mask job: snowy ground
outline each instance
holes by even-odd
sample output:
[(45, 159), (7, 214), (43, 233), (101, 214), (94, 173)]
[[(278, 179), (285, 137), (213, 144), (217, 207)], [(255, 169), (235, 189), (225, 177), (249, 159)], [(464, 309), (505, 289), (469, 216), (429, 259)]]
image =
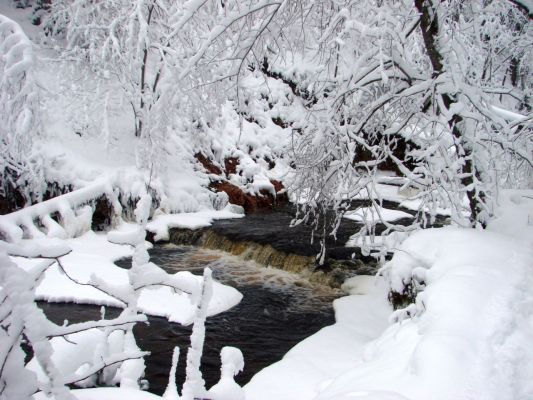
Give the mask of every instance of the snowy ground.
[(531, 191), (514, 191), (503, 194), (496, 218), (487, 230), (446, 228), (421, 231), (408, 238), (383, 270), (385, 280), (393, 289), (401, 290), (403, 284), (415, 280), (422, 288), (414, 304), (392, 313), (385, 300), (387, 289), (380, 277), (374, 285), (359, 276), (345, 284), (353, 295), (335, 301), (337, 324), (324, 329), (297, 345), (279, 362), (259, 372), (245, 388), (247, 400), (287, 399), (332, 400), (364, 399), (385, 400), (460, 399), (529, 400), (533, 397), (533, 295), (530, 289), (533, 285), (533, 199)]

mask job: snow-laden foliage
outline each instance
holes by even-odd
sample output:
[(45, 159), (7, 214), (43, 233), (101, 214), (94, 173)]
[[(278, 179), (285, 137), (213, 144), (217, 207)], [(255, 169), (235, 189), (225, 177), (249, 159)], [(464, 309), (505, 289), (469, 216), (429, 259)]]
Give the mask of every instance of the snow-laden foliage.
[[(116, 214), (120, 215), (121, 207), (116, 195), (110, 183), (105, 180), (101, 180), (76, 191), (71, 192), (0, 217), (0, 232), (11, 242), (19, 242), (23, 237), (30, 238), (41, 238), (46, 236), (52, 238), (60, 238), (75, 237), (91, 229), (92, 209), (86, 204), (103, 195), (110, 199)], [(56, 222), (51, 216), (57, 212), (61, 218), (61, 223)], [(44, 228), (45, 233), (36, 225), (35, 221), (39, 221)], [(25, 256), (35, 257), (31, 254)]]
[[(227, 84), (220, 87), (215, 86), (213, 81), (226, 82), (239, 75), (243, 62), (255, 42), (254, 37), (243, 39), (242, 31), (262, 33), (261, 27), (249, 27), (258, 18), (265, 19), (276, 12), (267, 1), (231, 3), (192, 1), (181, 2), (163, 1), (143, 1), (93, 2), (60, 0), (53, 2), (48, 27), (66, 41), (63, 57), (76, 60), (82, 65), (89, 65), (96, 78), (108, 85), (108, 93), (100, 96), (100, 101), (109, 102), (113, 90), (119, 89), (125, 103), (131, 106), (131, 112), (135, 135), (145, 139), (138, 149), (138, 166), (157, 169), (160, 163), (161, 151), (167, 143), (169, 135), (180, 130), (194, 131), (207, 123), (212, 123), (218, 113), (218, 108), (227, 98)], [(242, 61), (235, 67), (235, 60)]]
[[(52, 10), (50, 25), (66, 39), (66, 55), (89, 65), (100, 80), (121, 88), (124, 101), (132, 107), (136, 134), (143, 139), (137, 149), (138, 165), (159, 176), (168, 166), (170, 155), (187, 146), (189, 153), (200, 149), (222, 165), (226, 156), (238, 156), (240, 172), (229, 179), (253, 194), (270, 186), (262, 171), (267, 156), (284, 157), (275, 145), (268, 156), (252, 145), (240, 143), (247, 130), (292, 133), (290, 152), (295, 170), (292, 188), (296, 198), (303, 201), (301, 219), (309, 219), (334, 207), (339, 213), (335, 219), (315, 218), (316, 228), (332, 232), (353, 198), (379, 198), (376, 175), (381, 169), (392, 169), (405, 177), (404, 189), (411, 190), (419, 204), (419, 216), (409, 228), (385, 222), (388, 230), (410, 231), (431, 221), (439, 208), (450, 208), (452, 220), (461, 225), (485, 225), (492, 215), (499, 188), (527, 186), (531, 183), (531, 83), (532, 35), (529, 9), (520, 2), (502, 1), (373, 1), (352, 0), (314, 3), (258, 0), (241, 2), (193, 1), (175, 3), (158, 1), (106, 2), (57, 1)], [(215, 136), (227, 129), (239, 130), (238, 139), (218, 141)], [(360, 235), (373, 234), (367, 226), (361, 230)]]
[[(510, 1), (386, 1), (350, 1), (301, 4), (305, 21), (286, 31), (284, 36), (295, 44), (288, 53), (286, 46), (278, 46), (274, 55), (265, 52), (272, 70), (296, 79), (300, 96), (308, 111), (299, 123), (300, 134), (295, 135), (295, 151), (296, 173), (294, 187), (301, 198), (305, 199), (304, 216), (323, 208), (336, 207), (342, 216), (351, 199), (359, 197), (379, 197), (375, 188), (378, 169), (392, 168), (409, 179), (405, 185), (414, 188), (420, 201), (420, 217), (423, 223), (427, 212), (434, 214), (438, 206), (450, 208), (453, 220), (462, 225), (484, 224), (490, 219), (499, 187), (531, 185), (532, 124), (530, 100), (533, 83), (531, 79), (532, 41), (533, 31), (527, 10)], [(304, 38), (308, 46), (298, 49)], [(406, 229), (388, 224), (390, 229)]]
[[(419, 205), (419, 219), (408, 229), (387, 223), (389, 230), (413, 230), (444, 207), (452, 209), (452, 218), (461, 225), (485, 224), (492, 214), (493, 203), (500, 187), (528, 186), (531, 169), (530, 65), (531, 55), (531, 27), (528, 8), (517, 2), (441, 2), (437, 3), (382, 1), (374, 3), (351, 1), (319, 4), (281, 3), (282, 12), (274, 15), (264, 35), (253, 50), (253, 58), (241, 60), (249, 66), (237, 89), (249, 96), (237, 105), (239, 112), (262, 127), (271, 119), (292, 128), (296, 174), (293, 187), (299, 199), (308, 200), (303, 210), (306, 216), (318, 209), (338, 208), (343, 213), (348, 200), (359, 197), (380, 197), (376, 187), (377, 170), (392, 168), (408, 178), (403, 187), (414, 193)], [(259, 92), (254, 84), (260, 76), (264, 82)], [(272, 110), (266, 114), (264, 104)], [(366, 227), (360, 234), (369, 233)]]
[(1, 176), (0, 194), (6, 199), (14, 195), (13, 191), (20, 190), (25, 202), (40, 199), (43, 190), (42, 183), (42, 172), (39, 158), (35, 151), (33, 143), (40, 134), (39, 99), (39, 89), (34, 76), (34, 60), (33, 45), (19, 25), (14, 21), (5, 16), (0, 14), (0, 161)]
[[(2, 347), (0, 362), (0, 399), (31, 399), (31, 395), (39, 390), (58, 399), (71, 399), (67, 385), (83, 381), (109, 366), (126, 360), (141, 358), (145, 354), (135, 349), (121, 349), (114, 354), (97, 352), (92, 362), (79, 370), (63, 371), (54, 362), (51, 341), (55, 338), (67, 339), (69, 335), (96, 328), (101, 329), (109, 335), (114, 331), (147, 320), (144, 315), (122, 315), (114, 319), (59, 326), (51, 322), (37, 306), (34, 300), (35, 289), (47, 269), (55, 262), (59, 263), (65, 251), (60, 251), (55, 254), (46, 253), (48, 257), (27, 273), (14, 264), (2, 249), (0, 260), (0, 283), (3, 301), (1, 305), (2, 325), (1, 333), (3, 337), (1, 341)], [(24, 361), (25, 356), (21, 346), (23, 338), (33, 351), (34, 358), (42, 371), (45, 379), (39, 380), (28, 368)]]
[[(257, 21), (269, 21), (276, 13), (280, 4), (261, 1), (223, 3), (216, 1), (200, 2), (140, 1), (96, 2), (74, 1), (54, 1), (46, 18), (45, 31), (50, 34), (43, 40), (47, 58), (58, 71), (43, 71), (43, 83), (50, 94), (45, 101), (51, 115), (46, 128), (58, 142), (46, 143), (46, 158), (50, 159), (45, 172), (45, 180), (79, 188), (102, 174), (102, 169), (121, 190), (121, 199), (136, 200), (135, 185), (147, 185), (162, 212), (189, 212), (216, 207), (218, 198), (205, 188), (210, 181), (194, 156), (201, 153), (223, 169), (227, 157), (238, 160), (237, 171), (226, 176), (231, 183), (254, 195), (263, 189), (274, 191), (270, 179), (279, 180), (289, 162), (285, 147), (290, 137), (290, 130), (271, 119), (280, 115), (279, 107), (269, 108), (274, 103), (283, 103), (282, 95), (276, 95), (280, 100), (266, 101), (265, 93), (288, 91), (272, 80), (267, 91), (259, 69), (244, 81), (254, 57), (251, 50), (266, 32)], [(78, 150), (79, 146), (90, 147), (89, 155), (96, 159), (80, 166), (79, 159), (71, 154)], [(115, 170), (106, 170), (100, 164), (121, 165)], [(255, 99), (261, 99), (261, 107), (255, 107)], [(128, 157), (113, 157), (115, 151)]]

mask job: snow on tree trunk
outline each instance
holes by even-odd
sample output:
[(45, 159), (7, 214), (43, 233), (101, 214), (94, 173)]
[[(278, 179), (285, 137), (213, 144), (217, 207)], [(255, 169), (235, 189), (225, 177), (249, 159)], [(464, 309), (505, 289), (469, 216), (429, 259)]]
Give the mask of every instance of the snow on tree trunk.
[(179, 359), (179, 347), (175, 345), (173, 352), (172, 359), (171, 368), (169, 373), (168, 384), (162, 397), (165, 400), (180, 400), (176, 383), (176, 375), (177, 367)]
[(245, 392), (234, 380), (234, 376), (235, 376), (244, 369), (244, 359), (241, 351), (237, 348), (227, 346), (222, 349), (220, 354), (221, 358), (221, 377), (218, 383), (211, 388), (208, 393), (212, 400), (245, 400)]
[(207, 315), (208, 306), (212, 296), (212, 271), (208, 268), (204, 268), (204, 278), (196, 301), (197, 307), (190, 339), (191, 343), (187, 353), (186, 378), (182, 391), (182, 400), (192, 400), (198, 397), (202, 397), (206, 395), (205, 381), (203, 379), (200, 369), (205, 337), (205, 322)]

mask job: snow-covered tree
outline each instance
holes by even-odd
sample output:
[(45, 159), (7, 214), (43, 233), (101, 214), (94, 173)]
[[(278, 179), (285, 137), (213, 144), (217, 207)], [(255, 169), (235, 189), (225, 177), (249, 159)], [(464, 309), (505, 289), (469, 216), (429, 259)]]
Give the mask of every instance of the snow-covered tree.
[[(52, 3), (48, 24), (57, 38), (64, 38), (64, 43), (59, 42), (65, 60), (76, 61), (80, 65), (89, 65), (100, 84), (99, 96), (91, 96), (91, 102), (107, 105), (120, 91), (123, 103), (130, 105), (132, 131), (143, 140), (138, 147), (139, 166), (150, 169), (156, 164), (164, 164), (164, 156), (169, 150), (169, 136), (184, 131), (193, 135), (203, 131), (202, 127), (212, 123), (220, 113), (218, 108), (229, 98), (238, 97), (238, 78), (247, 68), (246, 60), (253, 57), (252, 50), (281, 5), (277, 2), (252, 0), (244, 2), (149, 0), (104, 2), (73, 0), (57, 0)], [(113, 95), (105, 95), (106, 90)]]
[[(378, 170), (389, 165), (409, 179), (407, 184), (416, 190), (420, 201), (419, 216), (422, 220), (441, 206), (451, 207), (453, 220), (462, 225), (483, 225), (490, 218), (499, 187), (527, 185), (531, 173), (532, 123), (530, 100), (533, 83), (531, 79), (532, 42), (533, 34), (529, 10), (523, 2), (501, 1), (365, 1), (352, 0), (340, 2), (297, 3), (303, 22), (284, 27), (284, 36), (291, 45), (269, 46), (263, 53), (270, 70), (293, 85), (295, 94), (308, 111), (294, 124), (295, 190), (300, 198), (308, 200), (302, 208), (304, 218), (313, 215), (317, 210), (334, 208), (340, 211), (339, 218), (333, 220), (333, 228), (351, 200), (358, 197), (379, 197), (376, 187)], [(410, 229), (388, 224), (390, 230)]]
[(122, 1), (112, 2), (59, 0), (52, 3), (49, 25), (55, 33), (65, 37), (67, 55), (86, 61), (99, 78), (117, 83), (126, 101), (130, 103), (134, 119), (135, 136), (140, 136), (148, 121), (150, 110), (160, 95), (159, 82), (168, 62), (168, 53), (172, 51), (170, 37), (172, 30), (170, 20), (173, 2), (163, 1)]
[(33, 45), (18, 24), (4, 15), (0, 15), (0, 167), (2, 171), (0, 177), (0, 195), (5, 198), (11, 206), (21, 207), (32, 200), (40, 198), (43, 190), (39, 158), (34, 149), (34, 145), (40, 134), (39, 101), (39, 88), (34, 77), (34, 60)]
[[(293, 128), (294, 188), (297, 196), (309, 200), (302, 206), (303, 218), (313, 216), (318, 209), (339, 209), (334, 227), (352, 198), (377, 196), (376, 179), (379, 169), (392, 168), (408, 179), (406, 185), (418, 193), (419, 217), (410, 228), (388, 225), (389, 230), (413, 229), (424, 223), (442, 206), (452, 209), (452, 218), (461, 225), (483, 225), (490, 218), (499, 187), (527, 185), (531, 170), (531, 12), (526, 1), (447, 1), (353, 0), (315, 2), (260, 0), (237, 2), (203, 1), (147, 1), (88, 2), (77, 0), (58, 0), (53, 3), (51, 23), (67, 40), (67, 53), (80, 62), (88, 63), (100, 79), (119, 86), (131, 108), (136, 134), (146, 139), (140, 150), (140, 165), (147, 167), (163, 160), (171, 136), (179, 130), (201, 135), (220, 113), (220, 105), (229, 98), (240, 115), (260, 124), (266, 113), (256, 120), (252, 114), (266, 105), (274, 109), (281, 103), (293, 112), (280, 113), (275, 123)], [(248, 87), (247, 76), (257, 78), (262, 72), (268, 90), (259, 93)], [(288, 89), (284, 92), (270, 89), (268, 81), (276, 80)]]

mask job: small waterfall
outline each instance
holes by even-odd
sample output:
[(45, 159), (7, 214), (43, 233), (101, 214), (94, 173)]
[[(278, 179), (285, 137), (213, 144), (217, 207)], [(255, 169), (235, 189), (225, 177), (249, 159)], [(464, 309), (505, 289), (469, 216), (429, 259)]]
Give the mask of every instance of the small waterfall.
[(298, 274), (314, 283), (326, 285), (335, 288), (339, 288), (341, 283), (335, 274), (316, 269), (316, 264), (315, 257), (288, 253), (276, 249), (268, 244), (261, 244), (249, 241), (234, 241), (209, 229), (198, 230), (182, 229), (174, 228), (170, 230), (170, 242), (177, 245), (196, 245), (209, 249), (223, 251), (247, 261), (253, 261), (266, 267), (271, 267)]

